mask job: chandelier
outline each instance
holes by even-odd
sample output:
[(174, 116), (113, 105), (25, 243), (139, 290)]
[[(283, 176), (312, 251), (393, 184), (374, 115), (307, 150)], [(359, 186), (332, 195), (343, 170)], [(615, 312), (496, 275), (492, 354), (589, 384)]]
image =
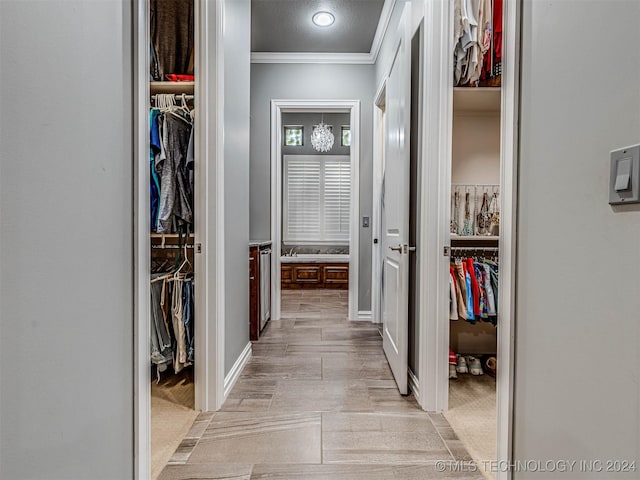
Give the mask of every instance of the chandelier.
[(311, 135), (311, 143), (314, 149), (320, 152), (325, 152), (329, 151), (333, 147), (334, 141), (334, 136), (329, 126), (323, 122), (323, 116), (321, 122), (315, 126)]

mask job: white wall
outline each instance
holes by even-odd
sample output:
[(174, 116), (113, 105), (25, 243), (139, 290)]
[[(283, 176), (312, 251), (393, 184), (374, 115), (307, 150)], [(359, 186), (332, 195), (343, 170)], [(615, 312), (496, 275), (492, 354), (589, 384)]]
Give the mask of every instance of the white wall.
[[(270, 237), (270, 103), (272, 99), (311, 100), (323, 99), (330, 100), (361, 100), (360, 184), (360, 217), (372, 215), (372, 157), (374, 70), (373, 65), (287, 64), (253, 64), (251, 74), (251, 237), (258, 239)], [(371, 310), (371, 229), (360, 227), (358, 311)]]
[(397, 29), (407, 0), (396, 0), (383, 42), (382, 42), (378, 56), (376, 60), (374, 72), (375, 77), (374, 84), (376, 88), (380, 87), (381, 83), (387, 76), (396, 52)]
[[(640, 44), (640, 3), (636, 0), (549, 1), (525, 0), (523, 13), (521, 134), (517, 295), (515, 430), (515, 459), (635, 460), (640, 464), (640, 207), (612, 208), (608, 205), (609, 150), (640, 142), (640, 56), (636, 47)], [(637, 479), (640, 473), (619, 474), (602, 472), (589, 474), (580, 472), (567, 475), (518, 473), (513, 478)]]
[(453, 119), (452, 156), (452, 182), (464, 184), (500, 184), (500, 116), (489, 114), (456, 114)]
[(130, 2), (53, 0), (42, 2), (4, 0), (0, 2), (0, 317), (0, 478), (13, 480), (28, 479), (127, 479), (133, 476), (133, 413), (132, 150), (131, 6)]
[(248, 266), (249, 222), (249, 194), (250, 62), (250, 0), (225, 0), (224, 5), (224, 177), (225, 203), (225, 305), (226, 309), (225, 326), (225, 374), (227, 374), (249, 342), (249, 283)]

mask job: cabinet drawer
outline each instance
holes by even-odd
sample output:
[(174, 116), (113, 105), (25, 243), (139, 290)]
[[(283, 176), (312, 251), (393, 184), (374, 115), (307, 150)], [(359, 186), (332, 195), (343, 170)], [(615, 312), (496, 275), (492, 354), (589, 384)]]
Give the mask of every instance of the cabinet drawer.
[(325, 284), (348, 284), (349, 276), (349, 269), (348, 265), (324, 265), (323, 268), (323, 276)]
[(320, 266), (314, 265), (306, 265), (304, 266), (294, 266), (294, 277), (293, 281), (297, 283), (321, 283), (321, 270)]

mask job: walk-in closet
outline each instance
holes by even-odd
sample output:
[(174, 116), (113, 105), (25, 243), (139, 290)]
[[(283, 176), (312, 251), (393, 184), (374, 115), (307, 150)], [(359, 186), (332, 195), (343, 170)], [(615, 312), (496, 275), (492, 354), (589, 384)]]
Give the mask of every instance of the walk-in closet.
[(444, 414), (481, 469), (496, 458), (496, 405), (497, 335), (500, 319), (498, 310), (499, 286), (499, 250), (501, 187), (500, 183), (502, 24), (502, 0), (454, 0), (453, 101), (450, 224), (451, 256), (449, 282), (449, 410)]
[(195, 138), (194, 53), (194, 0), (150, 0), (149, 6), (149, 179), (150, 280), (151, 367), (151, 462), (152, 478), (156, 478), (171, 457), (196, 418), (194, 394), (195, 333), (195, 300), (198, 290), (194, 280), (195, 264), (194, 254), (195, 222), (195, 165), (198, 160)]

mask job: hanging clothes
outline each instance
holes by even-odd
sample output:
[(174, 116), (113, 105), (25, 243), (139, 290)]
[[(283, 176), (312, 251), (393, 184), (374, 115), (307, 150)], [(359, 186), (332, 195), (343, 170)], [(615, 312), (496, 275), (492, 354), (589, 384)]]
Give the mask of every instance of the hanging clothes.
[(150, 216), (151, 230), (158, 233), (177, 233), (180, 228), (193, 230), (194, 207), (194, 133), (193, 110), (189, 110), (186, 105), (186, 97), (182, 96), (182, 105), (176, 105), (174, 95), (156, 95), (156, 101), (161, 107), (150, 109)]
[(176, 74), (194, 75), (194, 40), (195, 36), (194, 21), (194, 2), (190, 0), (151, 0), (150, 7), (150, 25), (151, 41), (150, 50), (151, 56), (150, 75), (154, 81), (163, 81), (167, 79), (167, 75)]
[(150, 286), (151, 314), (151, 319), (150, 323), (151, 329), (150, 337), (151, 341), (151, 363), (157, 366), (159, 372), (165, 371), (172, 362), (172, 343), (170, 334), (166, 324), (166, 315), (162, 308), (163, 297), (165, 293), (165, 281), (154, 281), (159, 275), (156, 274), (151, 277), (152, 281)]
[(193, 316), (194, 312), (194, 303), (195, 297), (193, 281), (192, 279), (184, 280), (183, 291), (183, 321), (185, 329), (186, 341), (186, 349), (187, 353), (186, 358), (187, 363), (194, 363), (194, 320)]
[(159, 212), (160, 194), (160, 182), (156, 168), (156, 156), (160, 154), (162, 150), (162, 144), (160, 136), (160, 132), (158, 122), (158, 117), (160, 114), (160, 110), (153, 107), (150, 111), (150, 198), (150, 213), (151, 231), (156, 231)]
[(157, 367), (158, 381), (161, 373), (167, 371), (169, 366), (173, 365), (175, 374), (181, 372), (185, 367), (193, 364), (195, 358), (194, 351), (195, 340), (194, 329), (194, 284), (192, 275), (176, 275), (170, 272), (152, 274), (150, 288), (151, 298), (151, 329), (150, 333), (151, 355), (151, 363)]
[(189, 142), (191, 136), (192, 124), (184, 117), (170, 112), (162, 115), (162, 141), (164, 148), (164, 156), (160, 155), (156, 162), (156, 167), (161, 173), (160, 203), (157, 233), (168, 233), (174, 230), (176, 226), (193, 223), (193, 188), (189, 183), (189, 176), (188, 169), (192, 167), (192, 160), (187, 158)]
[(449, 316), (450, 320), (458, 320), (458, 308), (457, 299), (456, 284), (454, 276), (455, 274), (453, 267), (450, 267), (449, 281), (450, 295), (450, 311)]
[(503, 0), (454, 0), (453, 33), (454, 48), (453, 52), (454, 78), (454, 85), (459, 86), (465, 85), (472, 86), (477, 86), (480, 81), (490, 81), (489, 85), (499, 84), (501, 73), (502, 45), (502, 6)]
[(477, 319), (497, 325), (498, 317), (498, 265), (494, 260), (483, 259), (465, 258), (455, 260), (450, 265), (450, 319), (459, 318), (466, 320), (470, 323), (475, 324)]
[(466, 303), (467, 299), (465, 274), (463, 265), (461, 260), (456, 260), (454, 264), (452, 265), (454, 269), (456, 274), (455, 278), (456, 282), (456, 289), (458, 309), (459, 317), (463, 319), (467, 319), (467, 310)]

